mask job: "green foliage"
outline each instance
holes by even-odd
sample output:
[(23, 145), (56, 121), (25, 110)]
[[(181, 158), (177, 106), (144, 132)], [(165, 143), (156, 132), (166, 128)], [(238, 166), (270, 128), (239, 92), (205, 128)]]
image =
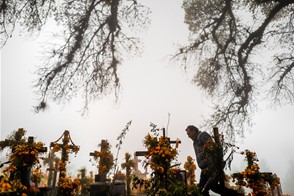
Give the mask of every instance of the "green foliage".
[(200, 191), (199, 187), (194, 184), (192, 184), (191, 186), (190, 184), (188, 191), (189, 189), (189, 195), (194, 196), (201, 196), (202, 194), (201, 193), (201, 189)]

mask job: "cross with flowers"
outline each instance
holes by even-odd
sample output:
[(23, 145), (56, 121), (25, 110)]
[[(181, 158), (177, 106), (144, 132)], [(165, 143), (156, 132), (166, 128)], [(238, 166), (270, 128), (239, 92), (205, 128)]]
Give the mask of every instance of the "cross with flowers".
[[(72, 140), (70, 136), (70, 132), (67, 130), (65, 130), (61, 137), (55, 141), (50, 143), (50, 149), (51, 147), (53, 152), (57, 152), (61, 150), (61, 159), (58, 164), (60, 173), (59, 178), (59, 179), (67, 177), (66, 176), (66, 163), (68, 160), (68, 156), (71, 152), (76, 154), (79, 150), (79, 146), (75, 145)], [(62, 143), (57, 143), (61, 140), (62, 138)]]
[[(109, 171), (113, 165), (114, 163), (113, 155), (112, 154), (110, 150), (111, 147), (108, 141), (106, 140), (101, 140), (100, 147), (100, 151), (98, 151), (90, 152), (90, 156), (93, 156), (94, 160), (99, 162), (97, 167), (98, 169), (98, 175), (95, 175), (95, 182), (102, 182), (106, 181), (106, 176)], [(99, 157), (99, 161), (98, 160)]]
[(14, 133), (10, 136), (4, 140), (2, 141), (0, 141), (0, 150), (1, 152), (4, 148), (8, 147), (12, 149), (18, 145), (23, 144), (26, 142), (25, 138), (24, 136), (26, 132), (23, 128), (19, 128), (16, 132), (15, 130)]
[[(178, 140), (170, 140), (170, 138), (166, 136), (165, 129), (164, 127), (162, 130), (163, 135), (162, 137), (167, 139), (169, 145), (170, 144), (176, 144), (177, 147), (179, 143), (180, 145), (181, 143), (181, 141), (177, 139)], [(145, 156), (148, 152), (149, 151), (136, 151), (135, 154), (136, 157), (141, 156)]]
[[(9, 144), (10, 149), (11, 147), (12, 153), (9, 159), (10, 164), (9, 168), (4, 169), (10, 171), (10, 179), (14, 181), (16, 177), (17, 178), (21, 180), (22, 185), (26, 186), (26, 188), (30, 189), (30, 178), (31, 168), (35, 165), (39, 163), (39, 153), (43, 153), (47, 151), (47, 149), (42, 142), (34, 142), (34, 137), (30, 136), (30, 138), (29, 136), (26, 143), (26, 138), (23, 138), (25, 132), (23, 129), (19, 130), (23, 133), (20, 138), (15, 140), (16, 141), (24, 141), (19, 144), (12, 142), (10, 146)], [(17, 135), (20, 132), (16, 132)]]
[[(177, 151), (178, 145), (181, 141), (180, 140), (172, 141), (165, 134), (165, 130), (163, 127), (162, 131), (163, 135), (159, 136), (160, 129), (156, 128), (157, 125), (151, 124), (152, 129), (151, 130), (152, 135), (148, 133), (145, 137), (145, 140), (143, 141), (144, 145), (147, 149), (147, 151), (139, 151), (135, 152), (135, 156), (145, 156), (145, 159), (143, 163), (145, 167), (149, 166), (153, 172), (151, 174), (151, 179), (154, 187), (156, 187), (155, 192), (151, 193), (151, 194), (155, 193), (160, 190), (163, 189), (167, 190), (168, 182), (174, 177), (173, 172), (174, 167), (179, 164), (172, 165), (171, 163), (175, 160), (178, 153)], [(176, 144), (174, 148), (171, 144)]]

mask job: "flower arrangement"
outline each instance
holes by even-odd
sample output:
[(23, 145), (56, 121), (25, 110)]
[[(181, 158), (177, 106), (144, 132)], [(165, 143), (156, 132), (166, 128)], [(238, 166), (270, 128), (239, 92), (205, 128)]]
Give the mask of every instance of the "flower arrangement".
[(0, 193), (4, 192), (7, 193), (11, 193), (9, 192), (16, 193), (22, 193), (27, 192), (27, 187), (22, 184), (20, 180), (9, 180), (8, 176), (7, 175), (8, 170), (5, 170), (3, 175), (0, 176)]
[(187, 156), (187, 160), (184, 165), (184, 169), (189, 173), (187, 173), (188, 183), (190, 185), (195, 184), (196, 180), (195, 173), (196, 169), (196, 165), (193, 158), (191, 156)]
[(154, 194), (151, 192), (156, 192), (163, 189), (168, 189), (168, 182), (172, 182), (175, 178), (175, 174), (172, 168), (180, 164), (171, 165), (172, 161), (176, 160), (177, 154), (178, 154), (177, 150), (179, 142), (177, 139), (175, 147), (172, 147), (169, 138), (164, 136), (159, 136), (159, 129), (153, 124), (151, 124), (152, 129), (151, 130), (151, 135), (149, 132), (145, 137), (143, 144), (147, 148), (147, 152), (145, 155), (145, 159), (143, 163), (145, 168), (149, 166), (153, 170), (151, 179), (155, 185), (156, 188), (154, 190), (150, 190), (150, 194)]
[(37, 143), (21, 145), (16, 146), (16, 148), (14, 148), (12, 155), (11, 154), (10, 159), (11, 165), (17, 167), (15, 168), (29, 167), (29, 168), (39, 163), (39, 158), (38, 154), (43, 151), (44, 147), (44, 143), (40, 142), (37, 142)]
[(245, 152), (241, 152), (241, 154), (245, 154), (248, 165), (247, 166), (242, 172), (232, 174), (233, 180), (234, 181), (236, 180), (235, 184), (239, 186), (244, 186), (248, 188), (252, 189), (252, 192), (248, 195), (252, 196), (261, 195), (266, 195), (267, 193), (267, 185), (268, 183), (270, 187), (270, 189), (274, 189), (279, 183), (280, 185), (280, 180), (275, 174), (269, 173), (260, 172), (260, 169), (258, 164), (258, 160), (255, 152), (252, 152), (248, 150), (243, 151)]
[(144, 144), (146, 148), (147, 146), (147, 153), (145, 156), (146, 160), (145, 161), (145, 166), (150, 166), (150, 167), (155, 173), (156, 174), (160, 175), (166, 172), (171, 166), (171, 161), (172, 161), (176, 158), (177, 154), (177, 147), (175, 148), (171, 147), (170, 143), (169, 138), (161, 136), (159, 138), (152, 136), (148, 133), (146, 137), (145, 136)]
[(5, 140), (1, 141), (0, 142), (0, 150), (1, 152), (4, 148), (9, 147), (11, 150), (14, 146), (18, 145), (23, 144), (26, 142), (26, 138), (24, 137), (26, 133), (26, 130), (22, 128), (17, 129), (19, 130), (14, 131), (8, 136), (7, 137)]
[(187, 188), (189, 195), (198, 196), (198, 195), (200, 196), (201, 195), (201, 191), (199, 187), (196, 184), (196, 179), (195, 172), (197, 168), (195, 162), (195, 161), (191, 156), (187, 156), (187, 159), (185, 163), (184, 164), (184, 168), (187, 172), (187, 180), (188, 178)]
[[(75, 145), (72, 140), (70, 136), (70, 132), (67, 130), (65, 130), (61, 137), (54, 142), (51, 142), (50, 146), (51, 150), (53, 153), (61, 151), (61, 160), (59, 160), (57, 169), (60, 171), (59, 180), (66, 177), (66, 166), (67, 162), (69, 159), (69, 154), (71, 153), (75, 153), (76, 155), (79, 150), (79, 146)], [(63, 143), (61, 144), (56, 143), (59, 142), (62, 138)]]
[[(79, 146), (73, 145), (75, 146), (71, 146), (71, 145), (67, 143), (67, 144), (62, 147), (65, 149), (65, 150), (67, 154), (73, 153), (77, 154), (79, 150)], [(61, 149), (60, 145), (55, 143), (54, 145), (53, 143), (52, 150), (53, 152), (57, 152), (61, 150)]]
[(106, 176), (108, 172), (109, 172), (112, 167), (114, 163), (114, 159), (110, 149), (111, 149), (111, 146), (107, 140), (102, 140), (101, 144), (99, 145), (101, 148), (101, 150), (99, 151), (95, 151), (93, 156), (95, 161), (98, 162), (97, 169), (98, 167), (98, 173), (103, 176)]
[(37, 167), (32, 173), (31, 179), (33, 183), (34, 181), (35, 187), (39, 187), (38, 186), (40, 183), (43, 176), (41, 172), (41, 171), (40, 167)]
[(61, 196), (62, 195), (67, 196), (77, 195), (79, 191), (80, 181), (81, 180), (77, 178), (73, 179), (70, 177), (61, 177), (60, 179), (59, 177), (58, 188), (60, 191)]

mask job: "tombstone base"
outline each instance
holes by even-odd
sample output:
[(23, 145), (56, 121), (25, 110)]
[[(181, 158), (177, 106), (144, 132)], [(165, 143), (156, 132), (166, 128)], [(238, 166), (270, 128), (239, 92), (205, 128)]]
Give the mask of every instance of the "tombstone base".
[(126, 195), (125, 182), (118, 181), (120, 182), (111, 183), (113, 182), (97, 182), (90, 185), (90, 196), (106, 196), (110, 195), (115, 196), (124, 196)]

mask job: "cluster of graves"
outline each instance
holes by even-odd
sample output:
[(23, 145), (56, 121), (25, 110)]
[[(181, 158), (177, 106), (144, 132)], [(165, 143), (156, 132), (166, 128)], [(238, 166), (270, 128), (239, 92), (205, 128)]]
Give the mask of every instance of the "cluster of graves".
[[(76, 145), (72, 140), (70, 136), (70, 132), (67, 130), (65, 130), (61, 137), (55, 141), (50, 143), (50, 147), (49, 151), (46, 147), (40, 149), (38, 153), (43, 153), (47, 152), (49, 155), (43, 158), (43, 164), (47, 164), (49, 166), (47, 169), (47, 183), (44, 183), (48, 186), (40, 188), (41, 193), (40, 191), (39, 195), (53, 196), (57, 195), (61, 195), (58, 191), (58, 181), (62, 178), (66, 178), (66, 164), (69, 157), (69, 153), (74, 152), (76, 154), (80, 147)], [(90, 181), (90, 186), (85, 188), (82, 183), (86, 181), (85, 173), (83, 173), (80, 178), (82, 189), (82, 193), (85, 193), (85, 195), (95, 196), (97, 195), (101, 196), (105, 195), (127, 195), (127, 188), (126, 181), (108, 181), (105, 176), (101, 178), (101, 174), (96, 174), (94, 180), (95, 181)], [(139, 164), (141, 161), (138, 157), (144, 156), (148, 151), (138, 151), (134, 153), (134, 157), (132, 160), (132, 173), (140, 179), (146, 179), (148, 174), (147, 169), (142, 173), (139, 168)], [(17, 145), (21, 144), (29, 145), (33, 145), (34, 141), (34, 137), (29, 136), (26, 143), (23, 143), (22, 138), (15, 138), (11, 140), (7, 139), (1, 142), (2, 145), (0, 149), (1, 151), (5, 147), (11, 148), (12, 152)], [(23, 184), (28, 187), (31, 187), (29, 175), (30, 171), (27, 173), (28, 177), (21, 177), (20, 179)], [(278, 196), (282, 195), (281, 185), (274, 190), (269, 193), (274, 196), (278, 195)], [(100, 151), (107, 146), (105, 140), (101, 140)], [(186, 171), (182, 170), (183, 181), (187, 183)], [(1, 164), (0, 165), (0, 169), (10, 162), (7, 161)], [(214, 130), (215, 138), (219, 138), (217, 129)], [(61, 157), (58, 157), (54, 154), (58, 151), (62, 152), (61, 153)], [(98, 153), (95, 151), (90, 153), (90, 156), (94, 156)], [(14, 175), (12, 172), (10, 179), (14, 179)], [(163, 130), (163, 137), (166, 137), (164, 128)], [(176, 143), (176, 141), (169, 140), (170, 143)], [(215, 141), (219, 143), (221, 141), (217, 140)], [(62, 167), (59, 163), (63, 163)], [(225, 183), (222, 180), (221, 183)]]
[[(50, 143), (49, 151), (46, 146), (37, 153), (48, 153), (48, 157), (42, 157), (43, 164), (49, 166), (46, 170), (46, 174), (47, 182), (42, 182), (41, 186), (39, 187), (41, 192), (39, 195), (46, 195), (50, 196), (61, 195), (61, 193), (58, 193), (58, 181), (62, 178), (66, 178), (66, 164), (69, 158), (69, 152), (77, 152), (79, 148), (72, 140), (70, 136), (70, 132), (67, 130), (65, 130), (61, 137), (55, 141)], [(88, 195), (94, 196), (97, 195), (109, 195), (109, 191), (112, 195), (126, 195), (126, 186), (124, 181), (114, 181), (114, 182), (106, 180), (106, 173), (103, 179), (100, 174), (96, 174), (93, 183), (90, 179), (91, 185), (85, 190), (81, 190)], [(33, 136), (29, 136), (26, 142), (20, 141), (23, 137), (19, 137), (11, 139), (6, 139), (1, 142), (2, 146), (0, 150), (2, 150), (6, 147), (10, 148), (12, 153), (15, 147), (21, 145), (33, 145), (35, 141)], [(143, 172), (139, 171), (139, 164), (141, 161), (136, 155), (132, 161), (134, 163), (132, 173), (140, 178), (146, 178), (148, 173), (147, 171)], [(26, 173), (26, 177), (20, 177), (21, 183), (27, 187), (31, 186), (30, 174), (32, 173), (31, 168), (28, 168), (28, 172)], [(10, 161), (6, 161), (0, 164), (0, 168), (10, 165)], [(13, 173), (10, 173), (10, 180), (16, 180), (13, 178), (20, 178)], [(105, 147), (105, 140), (101, 140), (101, 152)], [(57, 151), (61, 151), (61, 156), (59, 157), (55, 155)], [(86, 175), (81, 175), (80, 180), (82, 182)], [(92, 152), (89, 156), (94, 156), (96, 152)], [(62, 167), (59, 163), (63, 163)], [(45, 185), (47, 187), (40, 187)], [(19, 131), (22, 132), (21, 128)]]

